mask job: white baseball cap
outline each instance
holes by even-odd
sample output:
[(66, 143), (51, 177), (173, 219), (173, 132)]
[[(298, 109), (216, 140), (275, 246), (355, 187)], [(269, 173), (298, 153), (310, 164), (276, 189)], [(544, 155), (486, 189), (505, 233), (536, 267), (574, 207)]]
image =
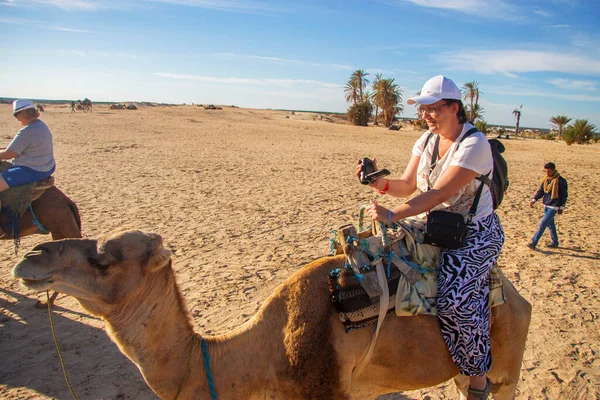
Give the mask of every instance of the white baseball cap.
[(35, 106), (30, 100), (26, 99), (18, 99), (13, 102), (13, 115), (14, 115), (19, 112), (28, 109), (35, 108)]
[(408, 105), (417, 103), (427, 105), (432, 104), (443, 99), (461, 100), (461, 92), (454, 82), (442, 75), (438, 75), (428, 80), (424, 85), (419, 96), (413, 97), (407, 100)]

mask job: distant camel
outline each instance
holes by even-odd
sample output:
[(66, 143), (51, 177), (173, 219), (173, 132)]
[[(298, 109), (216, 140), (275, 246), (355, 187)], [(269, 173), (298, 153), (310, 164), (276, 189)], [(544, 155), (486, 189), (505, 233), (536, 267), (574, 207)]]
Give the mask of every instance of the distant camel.
[[(34, 215), (39, 224), (49, 232), (54, 240), (69, 238), (81, 238), (81, 221), (77, 205), (61, 191), (57, 187), (53, 186), (44, 191), (42, 195), (31, 203), (31, 209), (29, 209), (20, 217), (20, 228), (19, 237), (23, 237), (35, 234), (43, 233), (39, 225), (34, 222)], [(13, 233), (6, 214), (3, 212), (0, 216), (0, 225), (4, 231), (4, 235), (0, 237), (3, 240), (14, 240)], [(51, 303), (54, 301), (58, 293), (54, 293), (51, 298)], [(36, 306), (40, 306), (42, 302), (38, 302)]]
[[(347, 334), (330, 302), (327, 281), (330, 270), (344, 267), (344, 256), (321, 258), (302, 267), (279, 286), (250, 320), (227, 334), (216, 337), (205, 337), (194, 333), (189, 314), (176, 282), (169, 251), (158, 234), (129, 231), (102, 240), (70, 239), (44, 243), (34, 247), (15, 267), (12, 274), (28, 288), (39, 291), (51, 289), (74, 296), (85, 310), (104, 319), (109, 336), (138, 367), (152, 390), (163, 399), (210, 399), (212, 390), (220, 399), (373, 399), (385, 393), (429, 387), (454, 378), (461, 392), (466, 395), (467, 378), (459, 375), (441, 335), (438, 318), (434, 316), (389, 317), (384, 322), (370, 363), (356, 382), (351, 382), (352, 371), (372, 339), (373, 329), (358, 329)], [(517, 292), (507, 279), (502, 276), (507, 303), (492, 309), (491, 341), (493, 362), (489, 375), (495, 399), (513, 399), (518, 381), (532, 307)], [(210, 373), (206, 368), (210, 356)]]
[(88, 111), (92, 112), (92, 101), (86, 98), (82, 101), (83, 100), (78, 100), (78, 101), (82, 108), (84, 112)]

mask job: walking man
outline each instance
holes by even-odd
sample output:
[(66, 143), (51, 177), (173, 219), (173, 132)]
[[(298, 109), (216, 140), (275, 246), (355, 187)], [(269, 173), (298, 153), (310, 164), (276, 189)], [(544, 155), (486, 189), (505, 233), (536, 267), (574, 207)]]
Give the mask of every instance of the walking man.
[(557, 232), (554, 219), (556, 214), (562, 214), (568, 197), (568, 185), (566, 180), (558, 172), (554, 163), (550, 162), (544, 165), (545, 175), (540, 186), (530, 203), (530, 207), (533, 207), (536, 201), (543, 197), (544, 211), (544, 215), (537, 231), (528, 245), (530, 249), (534, 250), (547, 227), (550, 231), (551, 243), (546, 247), (553, 248), (557, 248), (559, 244)]

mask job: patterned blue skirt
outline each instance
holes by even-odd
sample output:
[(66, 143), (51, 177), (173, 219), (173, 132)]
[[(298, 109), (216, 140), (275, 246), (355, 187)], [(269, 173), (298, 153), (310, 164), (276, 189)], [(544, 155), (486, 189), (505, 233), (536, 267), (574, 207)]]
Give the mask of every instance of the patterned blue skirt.
[(488, 302), (489, 292), (489, 273), (499, 257), (504, 240), (504, 233), (498, 216), (494, 213), (469, 225), (465, 248), (442, 251), (438, 281), (438, 316), (441, 326), (442, 334), (454, 361), (462, 374), (469, 376), (483, 376), (491, 369), (490, 335), (490, 310)]

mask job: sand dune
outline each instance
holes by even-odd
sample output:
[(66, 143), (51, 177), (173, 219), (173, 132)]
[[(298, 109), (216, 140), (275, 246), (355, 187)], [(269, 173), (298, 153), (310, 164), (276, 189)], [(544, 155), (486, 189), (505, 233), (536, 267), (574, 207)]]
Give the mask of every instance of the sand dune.
[[(332, 230), (355, 220), (358, 207), (374, 197), (389, 206), (400, 200), (381, 197), (358, 183), (353, 174), (357, 158), (377, 157), (378, 163), (399, 177), (410, 156), (411, 148), (419, 133), (408, 127), (396, 132), (378, 128), (361, 128), (327, 122), (306, 113), (229, 108), (207, 111), (195, 106), (143, 107), (133, 111), (94, 107), (94, 113), (71, 113), (68, 107), (48, 106), (42, 116), (53, 132), (57, 163), (56, 184), (80, 206), (84, 236), (96, 236), (125, 227), (159, 232), (174, 252), (174, 267), (198, 332), (221, 334), (246, 321), (256, 311), (266, 296), (293, 271), (328, 252)], [(564, 143), (529, 140), (507, 140), (505, 157), (509, 161), (511, 185), (499, 213), (507, 235), (500, 266), (522, 295), (533, 304), (533, 315), (517, 399), (595, 399), (600, 397), (600, 244), (598, 204), (600, 177), (597, 161), (600, 145), (568, 147)], [(69, 399), (45, 312), (32, 308), (37, 298), (11, 278), (11, 269), (20, 257), (12, 253), (12, 242), (0, 242), (0, 397), (7, 399)], [(85, 314), (73, 298), (59, 296), (54, 319), (73, 388), (80, 399), (155, 399), (134, 365), (122, 356), (103, 331), (103, 322)], [(571, 186), (567, 211), (557, 219), (561, 248), (545, 250), (543, 238), (537, 253), (525, 248), (543, 213), (540, 205), (531, 210), (528, 204), (539, 183), (544, 162), (554, 161)], [(427, 390), (384, 396), (388, 399), (456, 399), (454, 384), (448, 383)], [(19, 128), (8, 105), (0, 105), (0, 136), (6, 145)], [(29, 248), (50, 237), (38, 235), (22, 239), (21, 255)]]

